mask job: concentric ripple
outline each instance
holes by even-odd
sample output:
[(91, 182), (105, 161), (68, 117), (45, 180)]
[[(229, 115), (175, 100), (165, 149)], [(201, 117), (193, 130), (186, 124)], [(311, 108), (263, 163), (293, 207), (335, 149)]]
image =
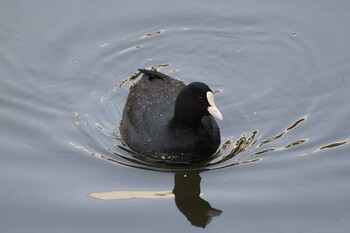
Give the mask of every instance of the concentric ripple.
[[(320, 143), (314, 135), (309, 135), (307, 129), (311, 125), (315, 115), (314, 108), (318, 101), (315, 97), (316, 93), (309, 93), (308, 89), (314, 84), (304, 81), (306, 74), (312, 76), (312, 72), (318, 69), (317, 52), (312, 42), (307, 40), (308, 29), (298, 24), (298, 30), (286, 27), (283, 21), (272, 21), (261, 16), (261, 20), (236, 19), (231, 21), (227, 19), (219, 19), (211, 21), (207, 28), (198, 28), (195, 22), (180, 27), (173, 25), (160, 25), (158, 29), (154, 28), (148, 32), (144, 30), (137, 35), (134, 33), (110, 42), (106, 41), (86, 55), (87, 64), (99, 61), (99, 65), (90, 66), (84, 71), (92, 77), (98, 77), (102, 70), (110, 70), (109, 80), (114, 80), (115, 85), (102, 85), (97, 89), (91, 91), (89, 98), (94, 100), (83, 115), (73, 114), (74, 126), (80, 128), (75, 132), (81, 136), (69, 141), (70, 145), (91, 155), (120, 165), (152, 170), (167, 171), (198, 170), (196, 171), (214, 170), (261, 161), (266, 157), (270, 157), (290, 151), (296, 155), (304, 155), (348, 144), (350, 139), (341, 139), (337, 142)], [(132, 151), (123, 141), (119, 132), (119, 124), (129, 87), (140, 78), (139, 67), (163, 72), (187, 82), (199, 80), (209, 84), (217, 95), (217, 104), (225, 116), (225, 121), (220, 124), (223, 139), (219, 151), (208, 160), (191, 166), (177, 166), (152, 162)], [(316, 142), (316, 148), (309, 148), (315, 145), (308, 145), (309, 141)], [(82, 112), (76, 109), (76, 113)]]

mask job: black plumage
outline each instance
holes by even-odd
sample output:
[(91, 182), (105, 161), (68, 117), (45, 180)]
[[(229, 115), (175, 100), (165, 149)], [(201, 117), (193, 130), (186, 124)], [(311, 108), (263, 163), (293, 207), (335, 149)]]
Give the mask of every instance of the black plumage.
[(221, 114), (215, 105), (211, 89), (205, 84), (200, 82), (196, 82), (186, 85), (181, 81), (172, 78), (159, 72), (141, 69), (139, 71), (144, 74), (139, 81), (131, 87), (125, 106), (120, 127), (121, 134), (125, 142), (129, 147), (140, 155), (144, 156), (152, 160), (170, 163), (184, 163), (189, 164), (206, 159), (215, 153), (220, 144), (220, 130), (215, 120), (212, 115), (222, 120)]

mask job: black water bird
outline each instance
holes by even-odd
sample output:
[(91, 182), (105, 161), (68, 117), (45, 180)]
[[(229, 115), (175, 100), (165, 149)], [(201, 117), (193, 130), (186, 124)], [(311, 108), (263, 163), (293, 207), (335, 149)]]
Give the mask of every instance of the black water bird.
[(126, 144), (138, 154), (155, 161), (160, 161), (168, 163), (182, 163), (189, 164), (207, 159), (216, 152), (220, 144), (220, 130), (213, 116), (223, 121), (222, 115), (215, 104), (213, 92), (206, 84), (199, 82), (195, 82), (185, 85), (182, 81), (175, 79), (156, 71), (152, 71), (143, 69), (138, 69), (143, 75), (139, 81), (131, 87), (125, 106), (120, 126), (121, 135)]

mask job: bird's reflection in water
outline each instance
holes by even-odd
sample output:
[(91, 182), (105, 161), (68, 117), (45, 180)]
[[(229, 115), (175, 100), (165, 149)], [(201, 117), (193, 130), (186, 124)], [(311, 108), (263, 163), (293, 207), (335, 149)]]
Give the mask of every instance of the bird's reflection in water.
[(200, 182), (201, 182), (201, 178), (198, 172), (182, 172), (175, 174), (175, 185), (173, 191), (175, 198), (175, 203), (178, 208), (186, 217), (190, 221), (192, 225), (204, 228), (209, 224), (213, 217), (218, 216), (222, 213), (222, 211), (211, 207), (211, 205), (200, 197), (201, 193)]
[(177, 207), (194, 226), (205, 228), (209, 224), (213, 217), (218, 216), (222, 213), (222, 211), (211, 207), (209, 203), (201, 198), (201, 190), (200, 186), (201, 178), (198, 172), (189, 171), (191, 172), (180, 172), (175, 174), (174, 177), (175, 182), (173, 191), (136, 191), (113, 191), (90, 193), (89, 197), (101, 200), (148, 199), (152, 199), (175, 198), (175, 202)]

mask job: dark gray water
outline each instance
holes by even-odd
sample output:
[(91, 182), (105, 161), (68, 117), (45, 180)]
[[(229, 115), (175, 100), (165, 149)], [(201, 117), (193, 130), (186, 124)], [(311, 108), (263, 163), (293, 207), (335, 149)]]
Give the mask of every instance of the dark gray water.
[[(140, 1), (9, 1), (0, 2), (0, 220), (1, 232), (265, 232), (325, 232), (350, 232), (350, 129), (349, 124), (350, 100), (350, 2), (345, 0), (275, 1)], [(222, 134), (222, 147), (209, 163), (183, 169), (150, 164), (130, 154), (122, 143), (118, 127), (129, 87), (137, 78), (137, 68), (153, 68), (188, 82), (203, 81), (216, 91), (216, 102), (224, 116), (224, 121), (219, 123)]]

